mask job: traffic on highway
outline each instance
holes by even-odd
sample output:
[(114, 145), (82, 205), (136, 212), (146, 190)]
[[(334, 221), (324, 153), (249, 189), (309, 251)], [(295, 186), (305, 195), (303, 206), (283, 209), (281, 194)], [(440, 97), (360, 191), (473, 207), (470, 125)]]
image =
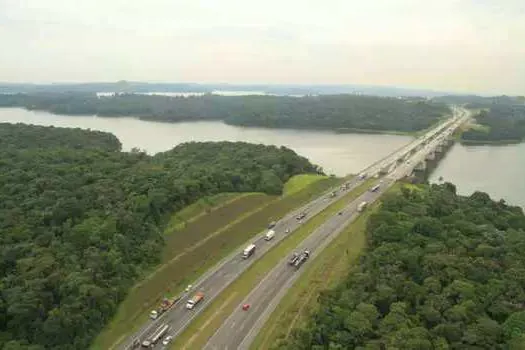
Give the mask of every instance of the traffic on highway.
[[(368, 191), (346, 206), (344, 210), (327, 221), (311, 234), (303, 243), (295, 256), (286, 256), (247, 298), (240, 307), (210, 340), (209, 349), (238, 349), (251, 339), (248, 334), (254, 333), (256, 323), (261, 323), (261, 317), (275, 301), (280, 299), (278, 295), (286, 285), (290, 285), (307, 263), (334, 237), (356, 217), (362, 203), (372, 203), (399, 178), (409, 174), (415, 165), (424, 159), (426, 155), (443, 138), (436, 135), (447, 135), (463, 122), (465, 112), (434, 128), (426, 134), (365, 169), (360, 176), (353, 178), (337, 189), (332, 189), (306, 205), (290, 213), (278, 221), (270, 223), (269, 228), (235, 252), (225, 258), (196, 281), (164, 309), (159, 310), (151, 320), (122, 344), (119, 349), (146, 348), (153, 348), (161, 344), (166, 346), (184, 330), (200, 312), (253, 263), (304, 223), (341, 198), (340, 193), (353, 190), (371, 177), (377, 176), (387, 167), (391, 172), (376, 184), (376, 190)], [(412, 163), (397, 163), (400, 158), (410, 159)], [(423, 148), (408, 157), (410, 152), (424, 144)]]
[[(432, 151), (460, 125), (465, 119), (460, 118), (448, 126), (439, 137), (434, 138), (426, 145), (399, 165), (393, 163), (391, 172), (371, 186), (369, 190), (354, 200), (342, 211), (342, 215), (335, 215), (323, 224), (301, 243), (301, 248), (297, 250), (305, 253), (294, 253), (291, 258), (285, 257), (243, 301), (242, 305), (249, 305), (249, 309), (236, 309), (210, 339), (205, 348), (206, 350), (233, 349), (248, 349), (260, 329), (285, 294), (302, 272), (297, 266), (299, 259), (303, 257), (300, 265), (305, 264), (320, 252), (346, 227), (358, 217), (359, 213), (363, 211), (363, 203), (369, 204), (374, 202), (398, 180), (410, 174), (418, 163), (424, 160), (428, 153)], [(290, 268), (291, 265), (297, 268)]]

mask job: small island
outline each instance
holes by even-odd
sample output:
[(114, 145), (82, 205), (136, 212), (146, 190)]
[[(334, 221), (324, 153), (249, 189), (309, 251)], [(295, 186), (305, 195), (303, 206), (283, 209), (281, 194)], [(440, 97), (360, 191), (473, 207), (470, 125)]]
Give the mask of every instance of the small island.
[(451, 113), (447, 104), (414, 97), (410, 98), (351, 95), (327, 95), (298, 97), (261, 95), (245, 96), (224, 96), (209, 94), (198, 96), (177, 96), (145, 95), (132, 93), (107, 96), (98, 96), (94, 93), (47, 93), (35, 94), (0, 94), (0, 107), (19, 107), (31, 110), (39, 110), (61, 115), (94, 115), (106, 117), (135, 117), (145, 120), (168, 122), (214, 120), (223, 121), (230, 125), (281, 128), (328, 130), (340, 132), (362, 132), (375, 133), (386, 132), (413, 133), (427, 129)]

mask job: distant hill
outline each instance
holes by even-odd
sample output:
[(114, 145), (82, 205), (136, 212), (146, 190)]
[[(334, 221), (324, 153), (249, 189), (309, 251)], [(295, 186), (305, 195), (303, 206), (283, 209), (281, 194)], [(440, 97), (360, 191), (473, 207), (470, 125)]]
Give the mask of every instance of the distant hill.
[(87, 83), (65, 84), (61, 83), (51, 84), (32, 84), (0, 83), (0, 93), (28, 93), (51, 92), (124, 92), (128, 93), (137, 92), (211, 92), (216, 90), (229, 91), (243, 91), (264, 92), (269, 94), (286, 95), (308, 95), (341, 94), (360, 94), (393, 97), (398, 96), (417, 96), (432, 97), (455, 94), (448, 92), (440, 92), (431, 90), (402, 88), (383, 86), (355, 85), (310, 85), (288, 84), (210, 84), (184, 83), (155, 83), (120, 81), (119, 82), (97, 83)]

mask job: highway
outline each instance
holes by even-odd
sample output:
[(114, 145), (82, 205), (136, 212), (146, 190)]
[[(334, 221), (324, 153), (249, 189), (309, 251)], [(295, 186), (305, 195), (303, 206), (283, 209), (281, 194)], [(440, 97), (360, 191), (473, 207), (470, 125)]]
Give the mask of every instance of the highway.
[[(122, 349), (132, 349), (136, 345), (149, 338), (161, 325), (166, 324), (170, 325), (169, 335), (175, 337), (181, 333), (199, 313), (203, 311), (213, 300), (217, 296), (252, 264), (266, 252), (279, 243), (286, 235), (290, 235), (303, 223), (317, 214), (336, 201), (340, 199), (342, 190), (332, 189), (301, 208), (290, 213), (278, 221), (274, 229), (276, 233), (275, 238), (270, 241), (264, 241), (265, 231), (251, 241), (245, 244), (254, 243), (258, 248), (253, 256), (247, 259), (242, 259), (241, 254), (244, 246), (227, 257), (194, 282), (192, 290), (181, 295), (181, 300), (156, 320), (150, 321), (117, 348)], [(422, 137), (417, 139), (362, 171), (370, 177), (376, 175), (381, 169), (391, 166), (396, 163), (397, 159), (435, 135), (440, 133), (443, 129), (449, 127), (459, 119), (455, 116), (431, 130)], [(330, 220), (323, 226), (327, 232), (346, 226), (351, 218), (350, 212), (355, 209), (355, 201), (345, 209), (345, 215), (338, 216), (335, 221)], [(204, 300), (196, 306), (194, 310), (186, 310), (185, 303), (187, 298), (197, 291), (203, 292), (205, 296)], [(352, 190), (367, 180), (356, 177), (349, 181), (347, 192)], [(307, 216), (299, 222), (295, 217), (302, 212), (306, 212)], [(338, 195), (332, 198), (328, 195), (333, 191), (337, 191)], [(378, 194), (367, 194), (363, 195), (374, 199)], [(390, 180), (385, 178), (385, 184)], [(284, 233), (288, 228), (289, 234)]]
[[(248, 349), (259, 331), (288, 290), (307, 267), (309, 262), (318, 254), (346, 227), (358, 217), (357, 206), (364, 201), (372, 204), (398, 180), (412, 173), (414, 167), (420, 162), (425, 160), (426, 155), (434, 149), (450, 133), (447, 129), (442, 136), (436, 138), (408, 158), (411, 162), (405, 162), (398, 165), (387, 175), (375, 183), (381, 186), (376, 192), (367, 191), (351, 203), (342, 211), (342, 215), (336, 215), (329, 219), (302, 242), (297, 252), (310, 250), (310, 257), (298, 271), (288, 264), (289, 256), (284, 257), (276, 266), (244, 300), (209, 340), (204, 350)], [(450, 128), (454, 129), (461, 124), (466, 116), (463, 113), (463, 117), (453, 123)], [(250, 308), (246, 311), (241, 308), (245, 304), (249, 304)]]

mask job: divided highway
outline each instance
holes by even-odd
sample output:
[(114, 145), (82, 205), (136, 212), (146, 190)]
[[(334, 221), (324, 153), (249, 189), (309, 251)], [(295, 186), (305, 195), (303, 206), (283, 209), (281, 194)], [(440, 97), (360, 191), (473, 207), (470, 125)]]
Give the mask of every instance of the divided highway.
[(245, 299), (240, 305), (249, 304), (251, 308), (244, 310), (239, 306), (210, 339), (204, 350), (248, 349), (259, 331), (288, 290), (307, 267), (310, 261), (326, 247), (347, 226), (358, 217), (358, 207), (361, 202), (373, 203), (398, 180), (412, 173), (413, 169), (419, 162), (424, 161), (427, 154), (435, 149), (442, 140), (450, 135), (453, 130), (463, 122), (466, 116), (464, 113), (461, 118), (453, 122), (444, 132), (414, 154), (409, 157), (410, 162), (405, 162), (399, 165), (388, 174), (373, 185), (380, 187), (375, 191), (367, 191), (352, 202), (342, 211), (341, 215), (336, 215), (329, 219), (300, 244), (298, 252), (306, 250), (310, 251), (310, 259), (298, 270), (288, 264), (289, 257), (284, 257), (276, 266)]
[[(273, 229), (278, 234), (270, 241), (265, 241), (263, 232), (251, 242), (257, 246), (256, 254), (248, 259), (241, 259), (242, 248), (224, 259), (195, 282), (190, 292), (181, 294), (181, 300), (154, 321), (150, 321), (137, 332), (130, 336), (118, 349), (130, 349), (138, 347), (140, 343), (150, 338), (161, 325), (167, 324), (171, 327), (166, 334), (175, 337), (181, 333), (197, 315), (205, 309), (207, 305), (262, 255), (276, 245), (285, 237), (292, 234), (301, 224), (322, 211), (342, 196), (332, 197), (328, 195), (333, 191), (338, 191), (338, 189), (332, 189), (321, 196), (299, 209), (287, 215), (278, 221)], [(457, 123), (460, 118), (456, 116), (448, 120), (414, 141), (362, 171), (370, 177), (376, 175), (384, 168), (393, 166), (399, 158), (404, 156), (413, 149), (420, 146)], [(339, 231), (350, 222), (357, 203), (365, 198), (369, 200), (375, 200), (382, 192), (376, 193), (365, 193), (363, 197), (349, 205), (344, 211), (344, 215), (328, 221), (317, 230), (326, 233)], [(186, 297), (198, 291), (203, 292), (205, 296), (202, 302), (197, 305), (194, 310), (186, 310), (185, 305)], [(347, 183), (347, 191), (351, 191), (360, 185), (365, 179), (354, 178)], [(387, 177), (381, 190), (383, 190), (396, 180)], [(299, 214), (304, 212), (308, 215), (302, 220), (295, 219)], [(250, 309), (249, 315), (256, 314), (257, 309)], [(318, 235), (314, 233), (308, 239), (315, 240)], [(229, 347), (225, 347), (236, 350), (237, 346)], [(230, 329), (232, 335), (237, 332)]]

